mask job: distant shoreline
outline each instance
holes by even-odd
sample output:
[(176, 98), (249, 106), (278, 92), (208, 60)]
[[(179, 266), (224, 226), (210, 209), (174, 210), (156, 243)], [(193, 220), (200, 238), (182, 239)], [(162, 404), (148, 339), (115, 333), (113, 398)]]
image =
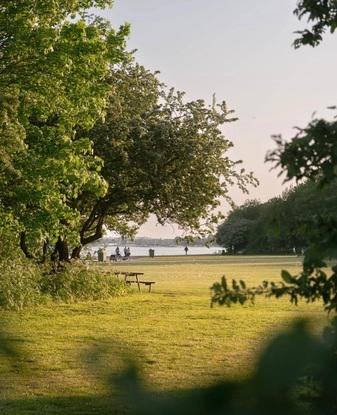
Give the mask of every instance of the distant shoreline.
[[(163, 256), (186, 256), (185, 247), (181, 246), (158, 246), (154, 245), (150, 246), (127, 245), (130, 249), (131, 258), (140, 257), (150, 257), (149, 253), (150, 249), (154, 251), (154, 257)], [(219, 255), (223, 248), (215, 246), (210, 247), (200, 246), (188, 246), (187, 256), (210, 255)], [(91, 246), (83, 250), (83, 255), (84, 257), (86, 252), (90, 252), (91, 254), (95, 255), (99, 249), (104, 249), (107, 258), (111, 256), (116, 254), (116, 249), (117, 245), (113, 244), (105, 245), (102, 244), (100, 245)], [(119, 250), (121, 255), (124, 256), (124, 245), (119, 245)]]

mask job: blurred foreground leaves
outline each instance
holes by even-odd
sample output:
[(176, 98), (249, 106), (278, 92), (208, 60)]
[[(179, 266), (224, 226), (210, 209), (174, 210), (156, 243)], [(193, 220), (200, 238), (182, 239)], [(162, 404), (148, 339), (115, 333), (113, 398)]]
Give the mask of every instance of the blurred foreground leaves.
[(135, 367), (131, 368), (121, 377), (111, 379), (111, 383), (117, 383), (127, 402), (131, 403), (131, 413), (140, 415), (159, 414), (163, 415), (176, 414), (205, 414), (209, 415), (224, 414), (239, 415), (276, 414), (335, 414), (337, 409), (337, 361), (336, 357), (337, 343), (336, 329), (337, 325), (336, 319), (321, 339), (313, 336), (308, 330), (304, 321), (297, 322), (287, 331), (274, 338), (262, 353), (258, 359), (255, 371), (247, 378), (241, 381), (224, 380), (213, 386), (185, 391), (179, 396), (172, 396), (168, 393), (157, 393), (146, 388), (143, 383)]
[[(191, 414), (210, 415), (222, 414), (239, 415), (276, 414), (293, 414), (326, 415), (335, 414), (337, 410), (337, 320), (334, 320), (322, 337), (313, 336), (308, 329), (305, 321), (298, 321), (286, 331), (277, 336), (265, 347), (257, 361), (255, 370), (243, 380), (232, 380), (226, 379), (214, 385), (181, 391), (156, 391), (148, 387), (141, 376), (141, 371), (133, 360), (124, 354), (116, 357), (116, 362), (120, 359), (125, 363), (117, 362), (118, 369), (109, 373), (105, 364), (99, 372), (107, 384), (108, 395), (111, 395), (111, 408), (94, 411), (98, 414), (116, 413), (121, 407), (123, 412), (137, 415), (166, 414), (187, 415)], [(13, 350), (4, 333), (1, 335), (0, 354), (20, 370), (20, 353)], [(95, 365), (95, 373), (102, 364), (104, 349), (98, 347), (91, 351), (88, 357)]]

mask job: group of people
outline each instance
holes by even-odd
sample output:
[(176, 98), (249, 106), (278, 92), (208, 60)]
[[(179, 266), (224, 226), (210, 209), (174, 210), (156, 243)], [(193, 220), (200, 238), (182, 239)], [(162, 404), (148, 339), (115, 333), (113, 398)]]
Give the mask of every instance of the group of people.
[(123, 251), (124, 255), (125, 256), (122, 256), (120, 250), (119, 246), (117, 246), (115, 250), (115, 255), (111, 254), (110, 257), (110, 261), (115, 261), (123, 259), (124, 260), (129, 259), (129, 258), (131, 255), (130, 247), (127, 247), (125, 246)]

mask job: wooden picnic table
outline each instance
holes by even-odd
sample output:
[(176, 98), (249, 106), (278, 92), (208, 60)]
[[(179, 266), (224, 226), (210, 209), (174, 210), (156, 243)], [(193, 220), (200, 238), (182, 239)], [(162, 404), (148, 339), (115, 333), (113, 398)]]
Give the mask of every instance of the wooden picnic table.
[[(124, 276), (124, 279), (125, 283), (129, 284), (136, 283), (138, 287), (138, 291), (140, 292), (141, 291), (140, 284), (145, 284), (143, 285), (149, 286), (149, 292), (151, 292), (151, 288), (152, 284), (155, 284), (155, 281), (140, 281), (138, 277), (145, 274), (142, 272), (131, 272), (117, 271), (114, 273), (116, 276), (120, 276), (120, 275)], [(130, 279), (130, 277), (134, 277), (136, 279), (134, 280)]]

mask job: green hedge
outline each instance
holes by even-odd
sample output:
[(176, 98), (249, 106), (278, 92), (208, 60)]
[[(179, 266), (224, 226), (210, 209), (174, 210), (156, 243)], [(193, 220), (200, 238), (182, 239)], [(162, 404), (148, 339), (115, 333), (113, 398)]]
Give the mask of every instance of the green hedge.
[(50, 296), (56, 300), (61, 300), (66, 302), (92, 300), (106, 299), (117, 296), (126, 294), (128, 288), (124, 282), (119, 281), (117, 277), (112, 276), (92, 268), (86, 268), (84, 265), (67, 265), (64, 271), (54, 274), (46, 273), (42, 276), (40, 284), (41, 292)]
[(42, 301), (40, 287), (41, 271), (38, 266), (35, 265), (29, 261), (21, 258), (18, 258), (14, 260), (10, 259), (2, 260), (0, 263), (0, 307), (7, 309), (22, 309), (28, 306), (40, 303)]
[(42, 267), (37, 265), (26, 259), (18, 257), (14, 260), (10, 259), (0, 261), (0, 308), (20, 310), (26, 307), (39, 304), (49, 299), (67, 302), (107, 299), (126, 294), (129, 290), (125, 283), (120, 281), (115, 277), (93, 268), (90, 269), (80, 264), (68, 264), (62, 271), (54, 273), (50, 272), (51, 266), (46, 266)]

